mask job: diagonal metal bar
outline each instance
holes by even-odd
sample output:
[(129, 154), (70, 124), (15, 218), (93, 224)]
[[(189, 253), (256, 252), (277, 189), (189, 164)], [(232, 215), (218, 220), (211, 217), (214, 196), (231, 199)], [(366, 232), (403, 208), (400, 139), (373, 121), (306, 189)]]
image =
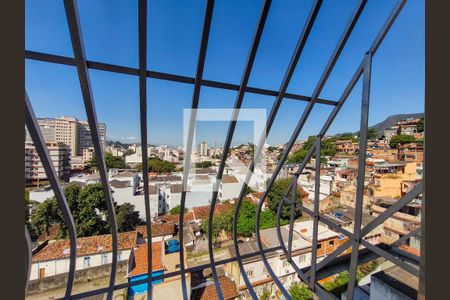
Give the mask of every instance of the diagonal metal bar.
[(30, 274), (32, 259), (32, 250), (30, 234), (29, 234), (27, 226), (25, 224), (25, 240), (26, 244), (25, 253), (25, 270), (24, 275), (25, 273), (24, 287), (24, 291), (26, 292), (27, 291)]
[[(351, 243), (350, 240), (347, 240), (346, 242), (341, 245), (329, 255), (327, 256), (322, 260), (318, 263), (316, 264), (315, 271), (316, 273), (323, 268), (329, 263), (335, 259), (335, 258), (348, 249)], [(305, 274), (308, 276), (310, 276), (312, 268)]]
[(189, 171), (191, 163), (191, 158), (197, 111), (199, 100), (200, 91), (208, 43), (213, 11), (214, 5), (214, 0), (208, 0), (204, 18), (201, 42), (198, 58), (197, 67), (194, 85), (189, 126), (186, 149), (184, 156), (184, 164), (183, 173), (182, 190), (180, 204), (179, 233), (180, 251), (180, 264), (183, 299), (186, 300), (190, 298), (187, 291), (184, 258), (184, 238), (183, 234), (184, 220), (184, 213)]
[(406, 242), (406, 240), (417, 234), (421, 232), (421, 228), (420, 226), (415, 229), (411, 231), (407, 234), (397, 240), (390, 245), (395, 247), (399, 246), (405, 242)]
[(351, 239), (355, 238), (354, 237), (353, 233), (343, 228), (332, 221), (331, 220), (330, 218), (324, 215), (320, 215), (322, 216), (319, 216), (319, 221), (327, 225), (334, 230), (350, 238)]
[(318, 243), (318, 234), (320, 199), (320, 171), (321, 167), (320, 158), (321, 152), (320, 154), (321, 148), (321, 138), (319, 135), (316, 139), (315, 154), (315, 179), (314, 202), (313, 228), (312, 245), (312, 253), (311, 262), (310, 277), (309, 284), (311, 289), (315, 290), (314, 289), (316, 278), (317, 251)]
[(58, 203), (59, 208), (61, 212), (69, 234), (70, 244), (70, 260), (69, 269), (66, 289), (64, 298), (67, 299), (70, 297), (73, 287), (76, 264), (76, 254), (77, 250), (76, 245), (76, 230), (74, 221), (67, 201), (54, 166), (47, 149), (42, 134), (27, 93), (25, 93), (25, 119), (28, 130), (44, 169)]
[[(297, 205), (297, 198), (296, 200), (297, 192), (297, 177), (292, 178), (293, 184), (293, 188), (291, 194), (291, 201), (290, 220), (289, 225), (288, 246), (288, 252), (287, 259), (290, 263), (292, 260), (291, 261), (292, 250), (292, 245), (293, 233), (295, 217), (295, 212)], [(282, 210), (282, 205), (280, 202), (280, 207)]]
[(361, 235), (364, 236), (381, 224), (385, 221), (395, 213), (399, 211), (399, 210), (410, 202), (416, 197), (423, 192), (423, 182), (420, 182), (409, 192), (387, 209), (375, 219), (373, 220), (362, 229)]
[(366, 154), (368, 134), (368, 124), (370, 100), (371, 73), (372, 67), (372, 53), (368, 52), (365, 57), (364, 62), (362, 96), (361, 117), (360, 121), (359, 142), (358, 167), (357, 181), (356, 194), (355, 215), (353, 229), (352, 252), (349, 273), (349, 279), (347, 291), (347, 297), (353, 300), (354, 294), (354, 290), (356, 283), (356, 270), (358, 262), (358, 252), (360, 243), (363, 207), (364, 188), (366, 159)]
[(141, 138), (142, 158), (144, 190), (145, 211), (147, 236), (147, 268), (148, 272), (147, 299), (152, 299), (152, 244), (151, 213), (149, 193), (148, 155), (147, 126), (147, 56), (147, 0), (139, 0), (138, 5), (138, 24), (139, 46), (139, 86), (140, 108), (140, 120)]
[(364, 240), (361, 240), (361, 245), (362, 245), (378, 255), (387, 259), (392, 262), (396, 265), (399, 266), (408, 272), (417, 277), (419, 276), (419, 270), (415, 268), (409, 264), (406, 263), (392, 254)]
[[(76, 66), (75, 59), (70, 57), (51, 54), (27, 50), (25, 50), (25, 58), (39, 61), (72, 66)], [(89, 69), (118, 73), (128, 75), (139, 76), (139, 69), (95, 61), (87, 60), (86, 62)], [(244, 92), (249, 93), (277, 97), (279, 96), (286, 99), (303, 101), (307, 102), (311, 102), (311, 97), (303, 95), (285, 92), (282, 96), (278, 91), (248, 86)], [(195, 84), (195, 77), (183, 76), (174, 74), (148, 70), (147, 69), (146, 76), (150, 78), (188, 84)], [(202, 79), (200, 82), (202, 86), (211, 87), (235, 91), (239, 91), (240, 87), (238, 84), (233, 84), (210, 80)], [(318, 98), (316, 102), (326, 105), (336, 106), (338, 102), (327, 99)]]
[[(308, 38), (316, 19), (323, 1), (324, 0), (316, 0), (313, 5), (307, 19), (285, 74), (275, 101), (273, 105), (265, 127), (265, 133), (268, 135), (272, 126), (286, 91)], [(247, 187), (252, 175), (252, 173), (260, 157), (265, 141), (265, 136), (262, 136), (254, 154), (254, 156), (241, 189), (238, 200), (235, 207), (233, 222), (233, 239), (237, 256), (238, 265), (245, 283), (253, 299), (258, 299), (244, 269), (242, 261), (240, 258), (237, 237), (237, 222), (242, 201)], [(267, 269), (272, 278), (276, 277), (270, 267)], [(267, 267), (268, 263), (264, 255), (262, 255), (263, 261)]]
[(117, 266), (118, 241), (117, 238), (117, 227), (114, 207), (111, 192), (109, 185), (106, 167), (100, 139), (97, 119), (88, 68), (86, 62), (86, 58), (84, 46), (82, 38), (81, 28), (78, 9), (76, 0), (64, 0), (66, 14), (77, 70), (79, 80), (83, 98), (95, 153), (98, 160), (98, 169), (99, 171), (108, 212), (109, 221), (111, 226), (112, 240), (112, 264), (107, 299), (112, 299), (113, 295)]
[(221, 159), (217, 173), (214, 186), (212, 193), (211, 203), (209, 212), (208, 233), (208, 246), (212, 272), (214, 279), (217, 292), (219, 299), (223, 299), (223, 295), (220, 287), (215, 264), (213, 247), (212, 232), (215, 206), (217, 201), (218, 193), (224, 170), (238, 118), (240, 109), (244, 98), (245, 90), (247, 86), (260, 42), (272, 1), (270, 0), (265, 0), (263, 5), (261, 11), (257, 27), (241, 80), (240, 84), (240, 88), (236, 98), (232, 115), (227, 134), (224, 144)]

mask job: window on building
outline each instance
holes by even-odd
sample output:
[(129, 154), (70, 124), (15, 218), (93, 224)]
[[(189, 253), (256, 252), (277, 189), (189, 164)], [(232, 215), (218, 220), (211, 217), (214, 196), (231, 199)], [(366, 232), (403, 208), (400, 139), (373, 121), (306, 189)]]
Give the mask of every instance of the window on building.
[(122, 259), (122, 253), (120, 250), (118, 253), (118, 261), (121, 261)]
[(90, 266), (90, 257), (84, 257), (83, 264), (84, 268), (89, 268)]
[(299, 263), (305, 262), (306, 260), (306, 255), (300, 255), (298, 259), (299, 261)]
[(322, 243), (318, 243), (317, 245), (317, 249), (321, 249), (322, 247)]
[(253, 278), (254, 276), (254, 268), (250, 268), (246, 270), (246, 274), (248, 278)]
[(335, 245), (334, 240), (330, 240), (332, 241), (329, 241), (329, 246), (332, 247)]
[(108, 262), (108, 258), (106, 254), (102, 254), (101, 258), (101, 262), (102, 266), (103, 264), (107, 264)]
[(285, 268), (291, 265), (290, 264), (287, 260), (284, 260), (283, 263), (283, 268)]

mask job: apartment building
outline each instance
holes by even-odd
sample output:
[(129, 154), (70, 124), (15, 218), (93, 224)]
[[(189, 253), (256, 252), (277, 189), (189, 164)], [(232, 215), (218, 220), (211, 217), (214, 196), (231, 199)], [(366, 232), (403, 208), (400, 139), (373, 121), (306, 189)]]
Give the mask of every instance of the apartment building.
[(358, 143), (351, 140), (339, 140), (333, 143), (337, 146), (336, 147), (337, 153), (342, 154), (354, 154), (357, 152), (358, 148)]
[[(90, 147), (93, 147), (89, 126), (87, 121), (79, 120), (73, 117), (63, 116), (56, 118), (38, 118), (38, 122), (45, 141), (48, 142), (57, 142), (66, 144), (70, 147), (72, 156), (83, 156), (83, 150)], [(98, 123), (99, 132), (101, 145), (103, 149), (105, 148), (106, 126), (104, 123)], [(31, 137), (26, 129), (26, 142), (32, 142)]]
[[(71, 148), (65, 144), (53, 142), (47, 142), (46, 145), (52, 162), (55, 168), (57, 174), (59, 178), (65, 181), (68, 181), (70, 176), (70, 164)], [(25, 143), (25, 178), (26, 182), (32, 182), (40, 180), (47, 180), (47, 175), (37, 152), (33, 144), (31, 143)]]
[(206, 142), (201, 142), (198, 147), (198, 154), (201, 156), (208, 156), (208, 146)]
[(393, 162), (389, 163), (385, 162), (376, 164), (373, 167), (373, 181), (370, 185), (368, 190), (369, 196), (376, 197), (397, 198), (402, 196), (402, 181), (413, 181), (417, 179), (416, 162), (401, 162)]
[(89, 147), (84, 149), (83, 148), (82, 160), (84, 164), (86, 164), (90, 162), (94, 156), (95, 155), (93, 147)]
[[(385, 243), (391, 243), (415, 229), (421, 224), (421, 206), (420, 201), (415, 200), (405, 206), (398, 212), (397, 212), (383, 223), (384, 233), (381, 238), (381, 241)], [(373, 216), (378, 216), (391, 206), (398, 200), (395, 199), (384, 198), (380, 199), (377, 199), (370, 209)]]
[[(89, 125), (87, 121), (78, 121), (77, 124), (77, 156), (79, 156), (83, 155), (83, 149), (86, 149), (93, 146)], [(98, 123), (98, 128), (100, 139), (100, 143), (102, 147), (102, 149), (106, 149), (105, 148), (106, 139), (105, 141), (106, 134), (106, 125), (103, 123)]]

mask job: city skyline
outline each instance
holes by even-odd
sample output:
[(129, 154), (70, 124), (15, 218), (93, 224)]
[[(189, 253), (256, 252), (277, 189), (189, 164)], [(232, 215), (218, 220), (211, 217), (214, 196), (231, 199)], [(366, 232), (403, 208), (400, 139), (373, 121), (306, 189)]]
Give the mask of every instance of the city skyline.
[[(374, 60), (374, 66), (369, 124), (377, 123), (392, 114), (422, 112), (424, 104), (424, 3), (418, 0), (408, 2)], [(149, 69), (189, 76), (194, 74), (201, 31), (202, 1), (189, 5), (175, 5), (170, 2), (149, 2)], [(239, 81), (256, 22), (259, 4), (255, 2), (239, 5), (218, 3), (211, 30), (211, 44), (207, 52), (204, 78), (234, 83)], [(88, 59), (137, 67), (137, 12), (132, 5), (117, 3), (108, 6), (112, 20), (101, 14), (103, 7), (100, 3), (89, 5), (81, 1), (79, 6)], [(310, 4), (292, 2), (281, 5), (274, 3), (268, 18), (268, 29), (264, 32), (249, 85), (277, 90), (302, 27)], [(109, 125), (107, 140), (118, 140), (124, 142), (140, 142), (138, 81), (136, 77), (90, 70), (94, 97), (99, 120)], [(69, 66), (61, 66), (26, 60), (26, 87), (38, 116), (55, 117), (68, 114), (80, 119), (86, 119), (75, 70)], [(339, 3), (341, 11), (337, 14), (333, 0), (325, 3), (298, 65), (288, 91), (306, 95), (311, 93), (354, 5), (353, 0)], [(192, 85), (173, 83), (148, 78), (148, 94), (149, 144), (165, 144), (174, 146), (182, 144), (182, 110), (191, 106)], [(362, 19), (357, 26), (320, 97), (336, 101), (346, 82), (396, 1), (373, 4), (369, 0)], [(62, 3), (37, 5), (27, 1), (26, 14), (26, 49), (47, 52), (73, 57)], [(284, 100), (267, 141), (270, 145), (286, 143), (307, 103), (293, 100)], [(359, 82), (328, 133), (332, 134), (358, 130), (361, 86)], [(232, 108), (236, 92), (202, 87), (200, 99), (200, 108)], [(229, 122), (205, 124), (198, 127), (198, 139), (222, 145)], [(298, 139), (316, 134), (333, 107), (316, 106)], [(242, 108), (265, 108), (269, 114), (274, 97), (246, 94)], [(244, 124), (238, 126), (233, 144), (254, 139), (248, 134), (252, 127)], [(169, 11), (179, 22), (157, 16), (154, 11)], [(115, 31), (107, 31), (116, 22)], [(113, 46), (106, 52), (105, 43)], [(151, 42), (158, 38), (158, 46)], [(319, 41), (318, 36), (326, 37)]]

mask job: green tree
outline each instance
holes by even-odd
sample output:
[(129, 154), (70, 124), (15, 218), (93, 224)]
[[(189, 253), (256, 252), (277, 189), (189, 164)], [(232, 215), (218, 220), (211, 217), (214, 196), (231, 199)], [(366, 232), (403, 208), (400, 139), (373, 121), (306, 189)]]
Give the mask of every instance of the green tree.
[(368, 139), (371, 140), (376, 140), (379, 136), (377, 130), (373, 128), (369, 128), (368, 131)]
[(139, 212), (135, 211), (135, 206), (127, 202), (120, 205), (119, 204), (116, 208), (116, 218), (118, 230), (120, 232), (125, 232), (135, 230), (136, 226), (143, 224), (143, 222), (139, 216)]
[(397, 147), (398, 144), (405, 144), (409, 143), (414, 142), (416, 141), (415, 137), (411, 135), (397, 135), (392, 137), (389, 144), (391, 148), (393, 148)]
[(313, 299), (313, 294), (309, 288), (304, 284), (297, 283), (293, 283), (289, 289), (289, 292), (292, 297), (293, 300), (308, 300)]
[[(105, 154), (105, 164), (107, 169), (114, 169), (112, 168), (119, 169), (125, 169), (126, 167), (125, 161), (123, 157), (113, 156), (111, 153), (107, 152)], [(89, 164), (89, 167), (93, 167), (97, 168), (98, 166), (98, 160), (96, 156), (95, 157), (94, 155)]]
[[(314, 144), (316, 140), (316, 136), (309, 136), (307, 140), (302, 146), (302, 148), (293, 153), (287, 160), (290, 163), (301, 163), (305, 158), (307, 154), (310, 149)], [(322, 139), (321, 144), (321, 162), (325, 163), (326, 159), (322, 156), (333, 156), (337, 153), (337, 149), (334, 143), (338, 138), (336, 137), (332, 137), (330, 138), (326, 138)], [(314, 153), (311, 157), (315, 157)]]
[[(275, 181), (272, 188), (267, 196), (268, 206), (270, 210), (276, 214), (278, 210), (278, 207), (284, 194), (288, 187), (291, 181), (291, 178), (282, 178), (284, 179), (279, 179)], [(291, 205), (286, 203), (283, 206), (281, 214), (281, 218), (285, 219), (289, 219), (290, 215)], [(295, 219), (301, 216), (300, 208), (296, 208), (295, 215)], [(301, 203), (300, 195), (297, 191), (296, 196), (296, 202)]]
[[(222, 228), (220, 228), (219, 221), (218, 223), (217, 218), (214, 218), (212, 228), (212, 235), (211, 233), (212, 240), (214, 244), (217, 244), (219, 235), (222, 230)], [(208, 219), (203, 219), (200, 227), (202, 231), (206, 234), (208, 234), (209, 230), (208, 225), (210, 220)]]
[(256, 205), (247, 200), (242, 201), (237, 222), (237, 232), (239, 236), (250, 237), (255, 233), (256, 227)]
[(331, 293), (337, 297), (340, 298), (342, 293), (346, 291), (349, 279), (349, 275), (348, 271), (344, 271), (340, 273), (339, 273), (336, 278), (332, 281), (326, 282), (323, 284), (324, 289)]
[(208, 168), (214, 165), (213, 164), (211, 161), (205, 161), (203, 162), (199, 162), (195, 163), (195, 167), (198, 168)]
[[(178, 205), (174, 207), (170, 210), (169, 214), (170, 213), (172, 215), (180, 214), (181, 211), (181, 207), (182, 206)], [(188, 211), (188, 209), (186, 208), (184, 208), (184, 212), (187, 213)]]
[[(71, 211), (77, 232), (77, 236), (82, 237), (110, 233), (110, 224), (108, 216), (106, 203), (104, 197), (102, 183), (88, 185), (82, 188), (75, 184), (69, 184), (65, 187), (64, 191), (69, 207)], [(32, 216), (32, 223), (38, 234), (44, 230), (48, 233), (49, 227), (53, 224), (60, 224), (60, 229), (58, 234), (58, 238), (66, 238), (68, 235), (67, 228), (55, 197), (46, 200), (37, 206), (35, 211)]]
[(420, 118), (420, 119), (417, 125), (417, 129), (419, 133), (423, 132), (424, 130), (424, 117)]
[[(175, 168), (174, 164), (171, 163), (167, 161), (162, 160), (158, 158), (151, 158), (148, 160), (149, 172), (164, 173), (168, 172), (172, 172)], [(142, 165), (140, 168), (142, 169)]]
[(57, 203), (56, 198), (52, 198), (46, 200), (37, 206), (34, 212), (31, 217), (31, 222), (35, 230), (37, 235), (39, 235), (45, 232), (48, 234), (50, 226), (55, 223), (60, 223), (62, 220)]

